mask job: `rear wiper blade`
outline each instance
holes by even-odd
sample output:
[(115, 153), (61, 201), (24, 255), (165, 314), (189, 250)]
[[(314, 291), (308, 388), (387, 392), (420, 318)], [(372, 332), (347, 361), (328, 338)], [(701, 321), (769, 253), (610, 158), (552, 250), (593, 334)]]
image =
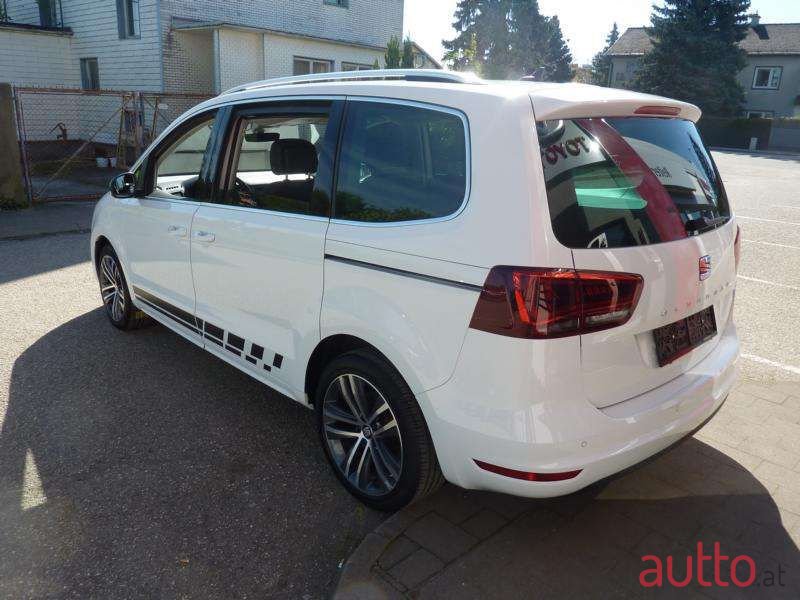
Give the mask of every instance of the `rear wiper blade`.
[(726, 223), (730, 219), (726, 215), (714, 218), (702, 217), (690, 220), (685, 223), (686, 232), (692, 235), (696, 235), (716, 228)]

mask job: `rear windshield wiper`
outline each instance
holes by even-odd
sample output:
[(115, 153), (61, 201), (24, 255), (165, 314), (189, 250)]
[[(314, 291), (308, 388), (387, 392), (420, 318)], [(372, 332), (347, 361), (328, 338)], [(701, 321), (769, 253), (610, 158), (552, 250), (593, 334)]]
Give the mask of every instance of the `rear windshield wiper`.
[(715, 218), (702, 217), (690, 220), (685, 223), (686, 232), (692, 235), (698, 235), (704, 232), (715, 229), (724, 224), (730, 219), (726, 216), (713, 217)]

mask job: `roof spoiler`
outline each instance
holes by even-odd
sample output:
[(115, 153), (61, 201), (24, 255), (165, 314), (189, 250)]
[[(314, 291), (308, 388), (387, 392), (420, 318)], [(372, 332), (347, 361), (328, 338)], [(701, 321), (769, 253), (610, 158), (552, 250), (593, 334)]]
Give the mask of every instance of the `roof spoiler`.
[(672, 99), (614, 88), (609, 88), (580, 84), (565, 84), (543, 87), (530, 94), (536, 119), (541, 121), (577, 118), (604, 117), (627, 117), (640, 116), (667, 118), (679, 118), (697, 122), (702, 114), (700, 109), (692, 104)]

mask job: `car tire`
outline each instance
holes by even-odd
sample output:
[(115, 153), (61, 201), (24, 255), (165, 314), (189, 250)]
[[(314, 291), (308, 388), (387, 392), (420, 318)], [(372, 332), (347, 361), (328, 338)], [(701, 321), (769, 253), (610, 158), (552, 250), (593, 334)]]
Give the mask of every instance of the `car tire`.
[(106, 245), (100, 250), (97, 260), (97, 274), (101, 292), (101, 299), (107, 316), (112, 325), (122, 330), (129, 331), (139, 328), (148, 322), (147, 316), (133, 305), (125, 276), (118, 257), (110, 245)]
[(370, 507), (382, 511), (395, 511), (434, 492), (444, 481), (428, 429), (415, 397), (397, 370), (381, 356), (368, 350), (355, 350), (342, 355), (330, 362), (322, 374), (314, 398), (318, 431), (325, 454), (339, 480), (350, 493)]

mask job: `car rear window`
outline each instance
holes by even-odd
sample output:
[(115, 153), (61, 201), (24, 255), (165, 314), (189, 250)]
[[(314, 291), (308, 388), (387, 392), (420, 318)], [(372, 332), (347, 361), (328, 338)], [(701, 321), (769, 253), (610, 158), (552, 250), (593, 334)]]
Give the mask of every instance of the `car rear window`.
[(685, 238), (724, 224), (730, 216), (729, 206), (714, 162), (692, 122), (678, 119), (633, 117), (629, 118), (593, 118), (538, 122), (537, 127), (551, 219), (556, 238), (570, 248), (610, 248), (653, 244)]

